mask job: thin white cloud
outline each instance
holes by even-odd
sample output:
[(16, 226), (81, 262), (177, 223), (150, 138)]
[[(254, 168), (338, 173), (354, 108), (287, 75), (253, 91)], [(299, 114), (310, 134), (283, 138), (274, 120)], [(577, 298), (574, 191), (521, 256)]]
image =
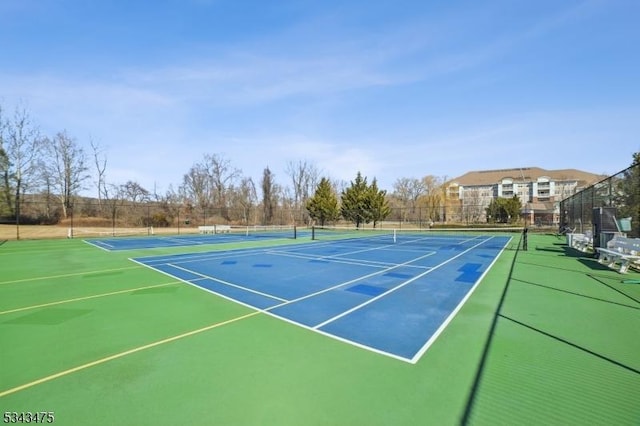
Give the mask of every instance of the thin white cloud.
[[(638, 127), (628, 126), (614, 113), (556, 111), (546, 114), (526, 111), (520, 116), (498, 115), (487, 123), (477, 124), (483, 117), (450, 116), (433, 131), (421, 122), (410, 122), (408, 131), (390, 122), (382, 134), (340, 136), (341, 129), (336, 129), (333, 106), (354, 98), (371, 87), (389, 89), (456, 73), (466, 76), (451, 83), (465, 85), (475, 74), (468, 72), (519, 50), (525, 44), (594, 14), (604, 5), (600, 1), (585, 1), (541, 17), (528, 19), (523, 26), (476, 37), (476, 18), (489, 26), (497, 17), (498, 5), (477, 17), (478, 10), (462, 11), (460, 16), (405, 18), (379, 32), (337, 31), (335, 35), (316, 33), (326, 22), (319, 18), (314, 29), (312, 18), (263, 39), (238, 42), (225, 48), (206, 46), (172, 57), (172, 62), (150, 66), (123, 64), (103, 74), (81, 78), (59, 72), (11, 74), (0, 72), (0, 91), (5, 108), (23, 100), (31, 107), (35, 120), (52, 132), (66, 129), (80, 140), (90, 135), (111, 148), (114, 180), (134, 175), (150, 186), (153, 176), (177, 185), (182, 175), (202, 154), (226, 151), (234, 164), (255, 179), (259, 179), (263, 168), (270, 165), (283, 180), (286, 161), (303, 159), (312, 161), (333, 178), (351, 181), (357, 171), (385, 182), (388, 188), (399, 176), (453, 175), (473, 169), (504, 167), (569, 163), (586, 152), (564, 148), (564, 141), (579, 139), (596, 144), (606, 143), (608, 132), (613, 142), (623, 140), (629, 150), (629, 137), (619, 127), (638, 134)], [(416, 107), (432, 107), (435, 101), (427, 99)], [(327, 108), (326, 117), (316, 117), (320, 108)], [(547, 146), (539, 149), (542, 140)]]

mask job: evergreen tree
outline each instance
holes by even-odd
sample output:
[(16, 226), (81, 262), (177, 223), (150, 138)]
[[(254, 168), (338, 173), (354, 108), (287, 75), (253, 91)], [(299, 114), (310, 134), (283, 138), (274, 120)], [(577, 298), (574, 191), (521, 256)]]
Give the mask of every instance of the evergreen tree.
[(518, 196), (514, 196), (511, 198), (497, 198), (492, 200), (486, 210), (487, 216), (492, 223), (513, 223), (517, 222), (520, 216), (522, 205)]
[(335, 192), (334, 192), (328, 179), (323, 177), (317, 187), (314, 196), (309, 199), (306, 204), (306, 208), (311, 218), (322, 226), (323, 226), (328, 222), (337, 220), (340, 215), (340, 211), (338, 207), (338, 201)]
[(388, 202), (386, 198), (386, 190), (380, 190), (377, 185), (377, 180), (374, 178), (371, 185), (368, 189), (369, 189), (370, 204), (371, 208), (371, 220), (372, 218), (374, 229), (378, 222), (383, 220), (391, 214), (391, 209)]
[(358, 171), (355, 181), (351, 181), (351, 185), (342, 192), (341, 199), (342, 203), (341, 207), (341, 211), (343, 218), (352, 222), (359, 228), (363, 224), (369, 223), (372, 219), (371, 208), (371, 200), (369, 187), (366, 178), (362, 176)]
[(622, 179), (617, 181), (616, 188), (614, 192), (614, 202), (618, 209), (617, 216), (621, 218), (631, 217), (632, 229), (630, 235), (636, 237), (640, 236), (640, 152), (633, 154), (633, 161), (631, 166), (622, 172)]
[(264, 169), (261, 183), (262, 189), (263, 224), (266, 225), (272, 224), (276, 205), (276, 192), (273, 173), (270, 171), (269, 167)]

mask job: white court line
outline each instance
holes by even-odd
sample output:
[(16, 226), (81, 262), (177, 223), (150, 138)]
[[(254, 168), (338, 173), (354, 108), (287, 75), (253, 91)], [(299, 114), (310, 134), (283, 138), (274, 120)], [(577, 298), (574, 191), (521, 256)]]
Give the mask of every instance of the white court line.
[(198, 261), (200, 257), (205, 260), (210, 259), (223, 258), (235, 256), (240, 256), (263, 253), (270, 249), (262, 247), (260, 248), (251, 248), (216, 250), (192, 253), (187, 255), (181, 254), (173, 254), (157, 255), (159, 254), (136, 257), (140, 262), (147, 262), (144, 260), (148, 258), (148, 262), (157, 262), (161, 264), (167, 260), (171, 260), (173, 258), (179, 258), (181, 264), (185, 259), (185, 262), (193, 259)]
[[(344, 258), (340, 259), (335, 257), (337, 255), (322, 256), (296, 252), (290, 251), (269, 251), (268, 254), (319, 261), (325, 261), (328, 263), (339, 263), (350, 264), (358, 266), (384, 267), (397, 266), (397, 263), (351, 258)], [(397, 250), (380, 249), (386, 251), (409, 253), (425, 253), (425, 250)], [(403, 264), (404, 267), (411, 268), (424, 269), (430, 267), (417, 265)], [(435, 255), (436, 251), (428, 251)]]
[[(329, 255), (319, 256), (315, 256), (300, 254), (299, 257), (310, 256), (306, 258), (313, 260), (329, 260), (339, 262), (341, 257), (342, 258), (349, 255), (373, 251), (385, 250), (389, 249), (395, 252), (399, 251), (406, 252), (423, 252), (425, 251), (411, 250), (398, 250), (397, 246), (417, 242), (425, 238), (420, 238), (398, 243), (393, 243), (350, 251), (344, 253), (340, 253)], [(346, 258), (347, 262), (344, 263), (366, 266), (375, 266), (373, 264), (377, 263), (384, 266), (397, 266), (397, 264), (388, 262), (372, 261), (358, 259)], [(273, 250), (274, 254), (280, 254), (289, 255), (292, 257), (297, 257), (290, 251), (281, 251)], [(381, 235), (374, 238), (368, 238), (369, 240), (374, 239), (378, 239), (384, 237), (389, 237), (389, 235)], [(339, 241), (335, 241), (333, 245), (339, 245)], [(313, 248), (313, 246), (309, 246), (308, 247)], [(412, 263), (414, 260), (409, 263)]]
[(322, 327), (364, 307), (413, 282), (418, 279), (443, 266), (475, 248), (483, 244), (494, 237), (491, 237), (463, 251), (457, 255), (435, 266), (429, 270), (422, 273), (381, 294), (370, 299), (365, 302), (327, 320), (315, 326), (314, 330)]
[(270, 294), (265, 293), (245, 287), (226, 281), (217, 278), (202, 274), (196, 272), (176, 265), (168, 263), (167, 265), (184, 271), (202, 277), (202, 279), (209, 279), (220, 283), (226, 285), (240, 289), (255, 294), (284, 302), (287, 302), (287, 300)]
[[(139, 265), (160, 273), (172, 278), (177, 279), (182, 282), (201, 291), (204, 291), (215, 295), (229, 301), (260, 312), (265, 313), (264, 310), (255, 306), (241, 301), (226, 295), (204, 287), (193, 282), (194, 281), (199, 281), (205, 279), (212, 279), (212, 277), (207, 276), (203, 276), (200, 278), (195, 279), (191, 281), (178, 277), (169, 273), (148, 265), (139, 262), (134, 259), (128, 259)], [(272, 298), (274, 296), (268, 296)]]
[[(297, 322), (285, 317), (280, 316), (268, 310), (273, 308), (261, 309), (258, 311), (277, 319), (299, 327), (301, 327), (312, 332), (317, 333), (329, 338), (366, 350), (409, 363), (413, 363), (410, 359), (388, 352), (347, 339), (321, 330), (317, 330), (310, 326)], [(253, 307), (251, 308), (258, 309)]]
[[(409, 363), (415, 364), (455, 315), (470, 296), (472, 292), (495, 262), (504, 249), (496, 256), (487, 270), (477, 281), (453, 312), (421, 349), (411, 360), (407, 358), (346, 339), (321, 330), (319, 328), (371, 303), (418, 279), (461, 256), (490, 240), (495, 237), (489, 237), (453, 257), (406, 281), (386, 292), (358, 306), (328, 320), (321, 324), (312, 327), (275, 314), (271, 310), (310, 298), (376, 275), (382, 274), (397, 268), (415, 266), (410, 264), (426, 257), (436, 254), (436, 252), (431, 252), (427, 254), (410, 260), (401, 264), (391, 266), (382, 270), (344, 282), (323, 290), (304, 296), (264, 309), (258, 308), (225, 295), (216, 292), (170, 274), (156, 269), (148, 265), (143, 265), (182, 281), (193, 286), (229, 300), (279, 319), (321, 334), (345, 343)], [(225, 284), (227, 282), (208, 276), (195, 273), (190, 270), (170, 265), (202, 277), (198, 279), (210, 279)], [(462, 244), (485, 237), (477, 236), (455, 243)], [(264, 253), (271, 249), (262, 249), (243, 254), (249, 255)], [(244, 290), (252, 291), (243, 287), (227, 283)], [(269, 254), (279, 255), (278, 251), (272, 250)], [(271, 299), (275, 296), (263, 294)], [(333, 245), (335, 242), (321, 243)], [(231, 252), (228, 256), (219, 256), (224, 257), (234, 256)], [(130, 260), (139, 263), (135, 259)]]
[(356, 259), (335, 259), (330, 257), (322, 256), (316, 256), (286, 252), (279, 252), (275, 251), (273, 252), (268, 252), (267, 254), (278, 256), (289, 257), (303, 259), (308, 260), (323, 261), (329, 263), (339, 263), (360, 266), (379, 268), (384, 268), (397, 265), (392, 263), (387, 262), (383, 262), (367, 261)]
[[(165, 258), (154, 261), (144, 262), (147, 265), (162, 265), (170, 262), (174, 264), (183, 264), (196, 262), (209, 261), (221, 259), (250, 256), (258, 254), (266, 254), (266, 250), (263, 249), (258, 251), (247, 253), (243, 253), (239, 254), (232, 251), (210, 252), (203, 253), (186, 256), (169, 255)], [(177, 257), (179, 258), (172, 261), (171, 257)]]
[[(82, 241), (87, 244), (100, 249), (107, 252), (111, 252), (114, 250), (111, 250), (102, 246), (103, 245), (96, 244), (90, 241), (86, 240), (83, 239)], [(110, 245), (106, 244), (104, 244), (108, 246)]]
[(386, 268), (382, 270), (378, 271), (362, 276), (357, 277), (353, 279), (336, 285), (319, 291), (314, 293), (309, 294), (286, 302), (280, 305), (277, 305), (267, 309), (269, 310), (273, 309), (290, 304), (316, 296), (333, 290), (373, 276), (379, 275), (398, 268), (407, 266), (405, 263), (411, 263), (426, 257), (431, 256), (436, 253), (434, 252), (427, 254), (411, 260), (407, 262)]
[(410, 362), (415, 364), (435, 341), (457, 314), (472, 294), (488, 272), (489, 272), (497, 260), (502, 254), (509, 243), (511, 242), (512, 238), (510, 237), (500, 251), (482, 274), (476, 281), (472, 287), (454, 309), (422, 347), (414, 356), (410, 361)]
[[(163, 241), (174, 242), (181, 246), (196, 245), (200, 245), (205, 244), (207, 243), (196, 241), (191, 239), (191, 237), (189, 238), (180, 239), (171, 237), (159, 237), (157, 238)], [(173, 245), (166, 247), (169, 248), (174, 247), (177, 245)], [(184, 244), (187, 243), (189, 244)]]

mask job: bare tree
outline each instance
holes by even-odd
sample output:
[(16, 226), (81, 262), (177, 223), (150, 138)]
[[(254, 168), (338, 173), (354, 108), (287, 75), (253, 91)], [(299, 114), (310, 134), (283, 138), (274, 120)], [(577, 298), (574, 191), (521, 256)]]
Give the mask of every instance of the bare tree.
[(64, 218), (66, 218), (73, 204), (73, 199), (83, 187), (84, 182), (89, 178), (85, 152), (78, 144), (63, 131), (57, 134), (53, 140), (45, 139), (47, 151), (50, 155), (50, 163), (47, 167), (52, 171), (51, 175), (54, 187), (56, 191), (56, 195), (61, 203)]
[(233, 192), (234, 204), (238, 205), (242, 211), (242, 218), (245, 224), (249, 226), (251, 214), (257, 202), (257, 194), (255, 185), (252, 179), (248, 177), (243, 177), (238, 187)]
[(161, 227), (177, 226), (179, 233), (180, 225), (180, 214), (183, 206), (181, 197), (179, 193), (175, 191), (172, 185), (169, 186), (164, 195), (157, 192), (157, 190), (154, 185), (153, 199), (162, 211), (161, 213), (157, 213), (153, 217), (149, 218), (152, 226)]
[(137, 182), (129, 180), (125, 184), (121, 185), (121, 190), (120, 192), (125, 199), (135, 204), (139, 202), (148, 201), (150, 196), (150, 192)]
[(197, 163), (190, 168), (188, 173), (184, 175), (181, 187), (181, 191), (186, 199), (191, 203), (194, 204), (204, 210), (209, 207), (211, 196), (210, 188), (207, 170), (201, 164)]
[(52, 210), (52, 202), (54, 198), (53, 194), (55, 189), (54, 176), (52, 168), (48, 165), (42, 160), (40, 160), (38, 168), (39, 172), (39, 179), (41, 183), (41, 187), (45, 200), (44, 211), (44, 215), (47, 221), (50, 222), (53, 216)]
[(229, 160), (220, 155), (216, 154), (210, 155), (205, 153), (203, 166), (207, 171), (207, 175), (210, 182), (210, 186), (212, 190), (213, 200), (213, 206), (221, 210), (221, 214), (225, 219), (229, 220), (227, 200), (228, 193), (236, 179), (241, 176), (241, 170), (234, 168)]
[(306, 161), (299, 161), (296, 163), (292, 162), (288, 162), (286, 172), (291, 179), (293, 191), (293, 201), (295, 206), (298, 207), (304, 204), (314, 191), (318, 183), (320, 173), (316, 166)]
[[(3, 202), (2, 204), (6, 206), (8, 212), (12, 212), (12, 192), (10, 176), (11, 171), (9, 158), (4, 147), (7, 142), (8, 134), (7, 136), (8, 122), (4, 119), (2, 106), (0, 104), (0, 193)], [(0, 208), (0, 212), (4, 211)]]
[[(10, 201), (11, 199), (11, 190), (9, 178), (9, 161), (5, 151), (2, 145), (2, 139), (0, 139), (0, 186), (2, 199), (7, 203), (5, 204), (11, 205)], [(3, 208), (0, 208), (0, 214), (3, 210)]]
[(109, 210), (110, 215), (112, 222), (112, 232), (114, 236), (116, 232), (116, 228), (117, 214), (119, 207), (123, 205), (124, 201), (123, 186), (114, 184), (107, 184), (105, 183), (103, 187), (103, 199)]
[(409, 220), (409, 215), (414, 216), (418, 200), (425, 192), (426, 188), (422, 180), (415, 178), (399, 178), (394, 184), (394, 196), (400, 200), (403, 211), (402, 219), (405, 221)]
[(11, 215), (15, 216), (19, 222), (21, 199), (21, 195), (29, 189), (37, 185), (38, 171), (38, 162), (43, 145), (38, 128), (32, 123), (26, 109), (17, 107), (12, 121), (5, 121), (5, 127), (3, 143), (9, 167), (6, 176), (4, 192), (4, 199), (7, 204)]
[(422, 178), (422, 182), (425, 190), (424, 194), (420, 197), (419, 202), (420, 206), (426, 208), (428, 219), (436, 221), (443, 220), (441, 213), (444, 203), (444, 195), (443, 190), (444, 178), (439, 178), (432, 175), (428, 175)]
[(105, 183), (105, 175), (107, 163), (107, 157), (105, 152), (103, 148), (96, 142), (91, 139), (90, 143), (92, 150), (95, 168), (96, 168), (96, 179), (95, 184), (97, 188), (98, 196), (98, 204), (101, 208), (102, 204), (102, 198), (104, 191), (103, 191)]
[[(302, 208), (315, 190), (317, 186), (320, 173), (318, 169), (312, 164), (305, 161), (299, 161), (296, 163), (292, 162), (288, 162), (286, 172), (291, 179), (293, 191), (293, 198), (292, 207), (299, 210), (302, 214), (306, 214), (306, 210)], [(304, 221), (304, 217), (300, 217), (300, 221)]]
[(462, 207), (462, 216), (464, 220), (467, 224), (477, 222), (480, 218), (482, 214), (483, 206), (482, 207), (481, 191), (478, 187), (473, 187), (465, 190)]

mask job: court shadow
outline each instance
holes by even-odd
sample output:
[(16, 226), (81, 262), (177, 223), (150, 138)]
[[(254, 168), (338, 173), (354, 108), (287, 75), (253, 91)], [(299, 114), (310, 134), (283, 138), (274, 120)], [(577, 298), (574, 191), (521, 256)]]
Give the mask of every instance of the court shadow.
[(612, 269), (607, 266), (600, 263), (599, 263), (597, 259), (593, 257), (589, 258), (590, 257), (582, 257), (578, 259), (578, 261), (589, 268), (596, 271), (612, 271)]
[[(631, 305), (617, 302), (583, 293), (578, 291), (569, 290), (556, 287), (551, 285), (513, 278), (512, 281), (517, 282), (521, 284), (534, 286), (551, 291), (558, 292), (592, 300), (633, 309), (640, 310), (640, 305)], [(606, 286), (615, 291), (629, 298), (634, 302), (639, 303), (634, 298), (599, 279), (595, 277), (588, 275), (589, 278), (593, 279), (599, 283)]]
[(603, 354), (590, 349), (586, 347), (570, 341), (564, 338), (524, 322), (503, 314), (498, 314), (500, 318), (512, 322), (539, 334), (555, 340), (560, 343), (567, 345), (602, 360), (618, 366), (637, 375), (640, 375), (640, 371), (632, 366), (619, 361)]

